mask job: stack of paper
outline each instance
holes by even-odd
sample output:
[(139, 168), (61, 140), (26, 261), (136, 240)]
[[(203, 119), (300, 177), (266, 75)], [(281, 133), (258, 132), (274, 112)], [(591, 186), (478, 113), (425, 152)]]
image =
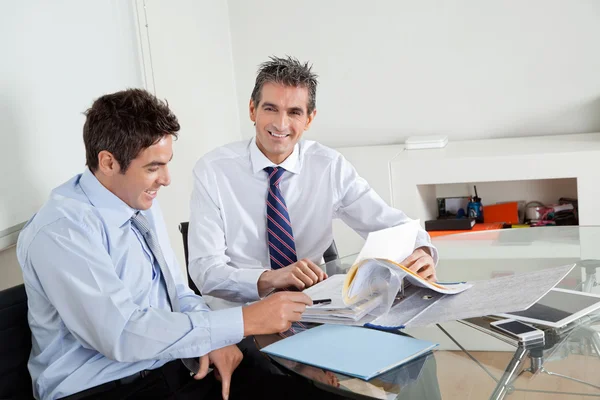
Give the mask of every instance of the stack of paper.
[(303, 291), (314, 300), (330, 299), (331, 302), (323, 304), (318, 304), (308, 307), (303, 314), (302, 320), (309, 322), (341, 322), (345, 321), (350, 322), (355, 322), (360, 320), (381, 304), (382, 296), (373, 296), (362, 300), (350, 306), (345, 304), (342, 297), (342, 289), (346, 276), (342, 274), (338, 275), (334, 275), (316, 285)]

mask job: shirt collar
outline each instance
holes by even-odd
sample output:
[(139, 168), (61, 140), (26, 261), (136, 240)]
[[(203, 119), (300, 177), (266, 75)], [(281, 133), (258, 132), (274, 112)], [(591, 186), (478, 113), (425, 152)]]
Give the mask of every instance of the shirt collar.
[(94, 174), (86, 167), (79, 181), (79, 185), (92, 204), (99, 212), (106, 221), (119, 227), (125, 224), (134, 214), (137, 210), (130, 207), (124, 202), (100, 183)]
[(251, 139), (249, 146), (250, 157), (253, 173), (255, 174), (267, 167), (274, 167), (276, 166), (281, 167), (294, 174), (298, 174), (300, 170), (299, 159), (300, 148), (299, 143), (296, 143), (293, 151), (281, 164), (277, 165), (267, 158), (258, 147), (256, 143), (256, 139), (255, 137)]

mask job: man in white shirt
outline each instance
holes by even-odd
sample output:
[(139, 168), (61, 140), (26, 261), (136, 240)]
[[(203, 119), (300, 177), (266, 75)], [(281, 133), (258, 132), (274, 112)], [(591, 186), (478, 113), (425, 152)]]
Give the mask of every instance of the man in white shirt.
[[(301, 140), (304, 131), (308, 130), (316, 115), (316, 94), (317, 78), (310, 66), (290, 57), (282, 58), (271, 57), (269, 61), (261, 64), (249, 105), (250, 118), (254, 123), (257, 134), (254, 138), (220, 147), (202, 157), (195, 166), (189, 230), (189, 269), (192, 279), (213, 309), (225, 308), (260, 299), (276, 289), (296, 288), (301, 290), (326, 278), (325, 273), (316, 265), (333, 241), (332, 220), (339, 217), (364, 238), (370, 232), (405, 223), (412, 220), (402, 212), (387, 205), (341, 154), (314, 141)], [(436, 250), (432, 247), (427, 232), (420, 230), (413, 254), (403, 261), (405, 265), (427, 279), (435, 279)]]

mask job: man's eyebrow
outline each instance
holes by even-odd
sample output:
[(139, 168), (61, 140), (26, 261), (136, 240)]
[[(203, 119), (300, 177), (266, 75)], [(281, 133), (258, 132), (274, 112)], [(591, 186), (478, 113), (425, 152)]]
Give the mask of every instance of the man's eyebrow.
[[(143, 168), (145, 168), (155, 166), (162, 166), (167, 164), (167, 163), (160, 161), (155, 160), (143, 166)], [(172, 154), (170, 159), (169, 160), (170, 162), (173, 158), (173, 154)]]
[(304, 113), (304, 109), (300, 107), (291, 107), (289, 110), (289, 112), (297, 112)]
[(269, 107), (278, 108), (275, 104), (269, 103), (263, 103), (262, 105), (263, 109), (265, 107)]

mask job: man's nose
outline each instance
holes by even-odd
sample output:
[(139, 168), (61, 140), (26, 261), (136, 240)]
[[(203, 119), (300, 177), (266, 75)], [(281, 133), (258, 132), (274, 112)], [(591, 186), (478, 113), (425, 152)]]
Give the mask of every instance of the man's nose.
[(275, 118), (273, 122), (273, 126), (280, 132), (284, 131), (288, 128), (289, 124), (289, 119), (285, 112), (284, 114), (282, 111), (282, 113), (278, 113), (276, 118)]
[(161, 174), (158, 179), (158, 183), (163, 186), (167, 186), (171, 183), (171, 179), (168, 167), (165, 166), (162, 173)]

